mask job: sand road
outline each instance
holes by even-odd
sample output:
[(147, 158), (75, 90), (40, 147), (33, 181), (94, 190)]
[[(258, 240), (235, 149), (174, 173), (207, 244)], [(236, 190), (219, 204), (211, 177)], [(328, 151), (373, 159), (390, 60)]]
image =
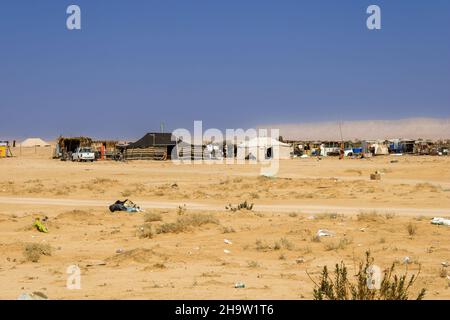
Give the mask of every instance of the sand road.
[[(376, 211), (382, 213), (393, 213), (405, 215), (413, 215), (432, 216), (445, 215), (450, 212), (450, 208), (441, 208), (437, 209), (423, 208), (375, 207), (336, 206), (316, 205), (294, 204), (282, 204), (270, 205), (260, 204), (254, 206), (254, 211), (273, 212), (288, 212), (311, 213), (336, 212), (342, 214), (356, 214), (362, 211)], [(15, 197), (0, 197), (0, 204), (18, 205), (53, 206), (76, 207), (107, 207), (111, 204), (112, 200), (98, 200), (57, 198), (37, 198)], [(223, 211), (225, 206), (221, 204), (209, 202), (185, 202), (186, 208), (194, 210), (217, 211)], [(179, 202), (161, 201), (150, 201), (136, 201), (144, 209), (173, 209), (179, 206)]]

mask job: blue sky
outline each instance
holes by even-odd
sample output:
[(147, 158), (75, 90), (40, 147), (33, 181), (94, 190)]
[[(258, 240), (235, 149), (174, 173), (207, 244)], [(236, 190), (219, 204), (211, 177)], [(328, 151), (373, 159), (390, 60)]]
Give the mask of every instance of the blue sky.
[[(450, 0), (419, 1), (336, 0), (284, 1), (246, 0), (169, 0), (165, 1), (139, 0), (124, 1), (120, 0), (41, 0), (1, 0), (0, 5), (0, 138), (36, 136), (52, 138), (60, 134), (71, 135), (85, 134), (101, 138), (138, 138), (146, 132), (158, 130), (162, 120), (167, 130), (192, 127), (193, 120), (203, 120), (205, 128), (248, 128), (264, 123), (272, 123), (377, 119), (396, 119), (410, 117), (450, 117)], [(66, 7), (71, 4), (80, 5), (82, 12), (82, 31), (66, 30)], [(366, 27), (366, 8), (371, 4), (380, 5), (382, 12), (382, 31), (369, 31)]]

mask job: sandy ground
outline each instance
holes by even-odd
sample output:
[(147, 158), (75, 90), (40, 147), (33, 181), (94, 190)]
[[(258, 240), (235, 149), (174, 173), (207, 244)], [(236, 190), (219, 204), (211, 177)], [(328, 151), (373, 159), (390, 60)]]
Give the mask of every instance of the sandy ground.
[[(51, 160), (51, 148), (12, 150), (17, 157), (0, 160), (1, 177), (0, 184), (0, 299), (14, 299), (23, 292), (41, 291), (52, 299), (203, 299), (311, 299), (314, 285), (305, 272), (316, 278), (324, 265), (332, 266), (343, 259), (353, 275), (365, 251), (370, 250), (379, 266), (386, 269), (393, 262), (398, 262), (398, 272), (414, 273), (421, 267), (421, 274), (414, 288), (426, 287), (428, 299), (450, 299), (450, 291), (447, 270), (440, 264), (450, 260), (450, 227), (430, 225), (430, 218), (434, 216), (450, 217), (450, 157), (378, 157), (370, 159), (297, 159), (281, 161), (277, 178), (261, 178), (259, 165), (175, 165), (170, 162), (139, 161), (124, 163), (110, 162), (76, 163)], [(145, 212), (130, 214), (125, 212), (110, 213), (107, 206), (116, 200), (126, 198), (140, 204)], [(38, 262), (29, 262), (23, 248), (30, 243), (51, 245), (51, 256), (41, 256)], [(66, 268), (77, 264), (81, 270), (81, 290), (68, 290)], [(35, 218), (47, 216), (49, 233), (41, 233), (31, 226)], [(234, 206), (246, 200), (255, 204), (253, 210), (229, 211), (224, 208), (228, 203)], [(167, 227), (177, 220), (195, 222), (175, 231)], [(334, 235), (317, 241), (314, 236), (319, 229), (329, 229)], [(369, 175), (375, 171), (383, 172), (381, 181), (370, 181)], [(152, 238), (142, 238), (142, 229), (152, 229)], [(245, 289), (234, 289), (235, 282), (245, 282)], [(408, 233), (408, 225), (412, 225), (415, 232)], [(410, 264), (403, 264), (404, 257), (409, 257)], [(151, 212), (157, 221), (149, 221)]]

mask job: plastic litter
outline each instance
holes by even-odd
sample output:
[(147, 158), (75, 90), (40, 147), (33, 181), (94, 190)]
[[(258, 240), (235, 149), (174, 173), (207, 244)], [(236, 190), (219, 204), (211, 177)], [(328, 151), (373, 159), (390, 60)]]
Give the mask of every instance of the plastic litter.
[(241, 282), (237, 282), (236, 284), (235, 282), (235, 288), (245, 288), (245, 283)]
[(232, 242), (230, 240), (226, 239), (224, 239), (224, 243), (228, 244), (232, 244)]
[(318, 231), (316, 235), (318, 236), (316, 237), (332, 236), (333, 236), (333, 233), (325, 229), (322, 229), (318, 230)]
[(131, 213), (140, 212), (141, 210), (142, 209), (130, 200), (127, 199), (123, 201), (118, 200), (113, 204), (109, 206), (109, 210), (112, 212), (119, 211), (126, 211)]
[(431, 221), (431, 224), (438, 225), (443, 225), (450, 226), (450, 219), (447, 219), (438, 217), (434, 217)]
[(40, 292), (34, 292), (30, 294), (26, 293), (22, 293), (17, 299), (18, 300), (48, 300), (48, 297), (44, 294)]
[(37, 218), (34, 223), (33, 226), (36, 227), (37, 230), (44, 233), (48, 233), (48, 229), (47, 228), (42, 222), (39, 218)]
[(227, 254), (231, 253), (229, 250), (225, 249), (224, 248), (224, 253)]

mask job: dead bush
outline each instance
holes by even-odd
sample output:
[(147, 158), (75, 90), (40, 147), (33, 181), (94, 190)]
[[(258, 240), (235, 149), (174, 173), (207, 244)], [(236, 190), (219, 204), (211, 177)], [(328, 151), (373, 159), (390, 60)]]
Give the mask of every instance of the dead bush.
[[(406, 274), (400, 275), (394, 274), (395, 270), (395, 263), (388, 269), (385, 272), (379, 288), (374, 288), (369, 284), (373, 284), (372, 280), (373, 272), (371, 267), (373, 266), (373, 260), (370, 255), (370, 252), (366, 252), (366, 261), (359, 264), (359, 270), (356, 276), (356, 283), (351, 281), (348, 276), (347, 268), (343, 262), (335, 265), (334, 279), (329, 275), (327, 266), (324, 267), (318, 284), (308, 275), (315, 285), (313, 296), (315, 300), (408, 300), (411, 293), (411, 289), (420, 274), (420, 268), (417, 274), (412, 275), (408, 278)], [(427, 290), (423, 288), (416, 297), (417, 300), (422, 300)]]
[(414, 237), (416, 235), (417, 231), (417, 226), (413, 224), (410, 222), (407, 226), (406, 228), (410, 237)]
[(146, 213), (144, 216), (144, 220), (145, 222), (149, 222), (162, 221), (162, 215), (158, 213)]
[(139, 238), (153, 238), (153, 234), (152, 227), (150, 223), (146, 223), (138, 228), (138, 234)]
[(42, 255), (47, 256), (51, 256), (51, 247), (49, 244), (33, 243), (29, 243), (24, 246), (23, 254), (27, 261), (36, 262), (40, 261), (39, 260)]
[(179, 233), (184, 232), (188, 230), (192, 227), (199, 227), (206, 224), (220, 224), (217, 218), (210, 214), (193, 214), (195, 215), (183, 216), (179, 217), (175, 222), (162, 224), (156, 229), (156, 233)]

